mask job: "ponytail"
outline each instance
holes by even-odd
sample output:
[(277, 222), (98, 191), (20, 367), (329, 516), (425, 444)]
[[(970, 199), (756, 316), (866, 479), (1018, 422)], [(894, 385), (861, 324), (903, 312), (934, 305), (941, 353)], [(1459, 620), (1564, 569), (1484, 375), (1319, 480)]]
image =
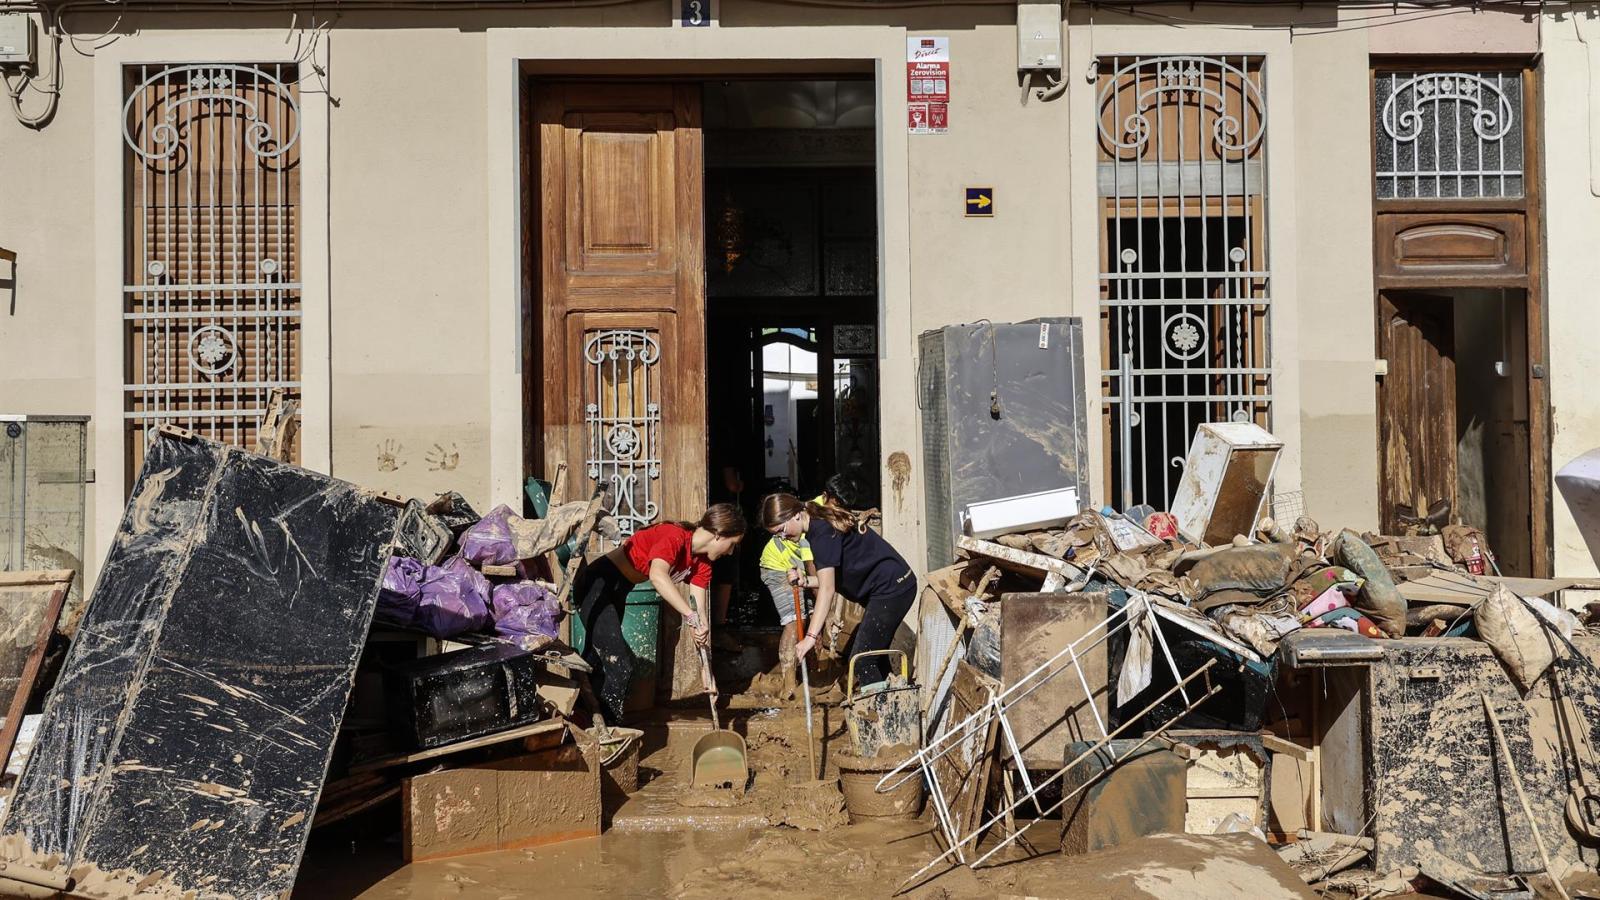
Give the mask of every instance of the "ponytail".
[(838, 532), (844, 533), (861, 527), (856, 518), (850, 511), (835, 507), (802, 502), (792, 494), (779, 493), (770, 495), (763, 500), (761, 517), (763, 527), (769, 530), (779, 526), (803, 512), (814, 518), (826, 521)]
[(861, 527), (855, 515), (848, 510), (830, 505), (819, 505), (813, 502), (808, 502), (805, 506), (807, 513), (813, 517), (825, 520), (838, 532), (845, 533)]
[(743, 536), (747, 530), (747, 523), (741, 511), (731, 503), (719, 503), (708, 508), (698, 522), (680, 522), (679, 525), (687, 530), (703, 529), (720, 538)]

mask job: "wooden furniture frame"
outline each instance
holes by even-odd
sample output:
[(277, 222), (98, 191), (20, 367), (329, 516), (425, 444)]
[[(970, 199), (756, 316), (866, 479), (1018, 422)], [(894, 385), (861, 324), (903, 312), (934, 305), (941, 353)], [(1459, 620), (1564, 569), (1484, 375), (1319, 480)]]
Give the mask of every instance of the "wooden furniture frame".
[(73, 570), (45, 570), (41, 571), (0, 572), (0, 591), (9, 588), (47, 587), (51, 589), (33, 646), (24, 665), (19, 682), (0, 729), (0, 772), (8, 762), (21, 728), (23, 716), (42, 665), (45, 654), (60, 617), (74, 574)]

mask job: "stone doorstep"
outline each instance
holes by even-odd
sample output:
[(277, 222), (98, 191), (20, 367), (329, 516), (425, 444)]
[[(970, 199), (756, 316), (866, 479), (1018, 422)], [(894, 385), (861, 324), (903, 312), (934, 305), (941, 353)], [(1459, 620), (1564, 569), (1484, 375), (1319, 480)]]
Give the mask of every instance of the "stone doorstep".
[[(725, 830), (767, 828), (766, 816), (752, 805), (724, 808), (687, 807), (677, 801), (687, 782), (686, 768), (695, 743), (711, 728), (709, 711), (703, 704), (698, 707), (678, 706), (653, 710), (643, 719), (630, 724), (644, 731), (641, 774), (660, 772), (611, 813), (607, 830), (626, 832), (681, 830), (686, 827)], [(718, 710), (722, 725), (743, 735), (747, 741), (763, 733), (804, 734), (801, 707), (784, 708), (777, 717), (762, 715), (766, 706), (742, 706), (748, 698), (734, 697), (734, 708)], [(822, 710), (815, 711), (820, 729)]]

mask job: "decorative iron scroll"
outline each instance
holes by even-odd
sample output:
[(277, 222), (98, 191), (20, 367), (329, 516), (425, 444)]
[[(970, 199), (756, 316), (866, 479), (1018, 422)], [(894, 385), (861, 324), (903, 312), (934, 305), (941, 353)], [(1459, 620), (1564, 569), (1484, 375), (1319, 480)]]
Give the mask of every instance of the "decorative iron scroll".
[[(1516, 122), (1510, 101), (1497, 85), (1480, 76), (1461, 72), (1422, 74), (1400, 83), (1384, 101), (1381, 118), (1386, 134), (1393, 139), (1410, 142), (1424, 133), (1426, 110), (1448, 102), (1459, 103), (1469, 107), (1472, 127), (1478, 138), (1487, 141), (1500, 141)], [(1410, 99), (1409, 109), (1403, 99)]]
[[(294, 146), (299, 136), (299, 110), (292, 91), (284, 82), (260, 67), (228, 64), (169, 65), (147, 77), (130, 92), (123, 108), (123, 134), (128, 147), (145, 160), (171, 159), (187, 139), (196, 116), (225, 115), (241, 120), (244, 143), (249, 152), (263, 159), (278, 158)], [(274, 122), (267, 108), (267, 102), (278, 104), (289, 113), (285, 122)]]
[(1513, 71), (1449, 72), (1377, 71), (1374, 78), (1374, 161), (1378, 199), (1514, 198), (1524, 196), (1524, 142), (1522, 124), (1522, 72)]
[(1214, 152), (1249, 151), (1260, 142), (1265, 132), (1266, 110), (1257, 80), (1249, 73), (1219, 57), (1173, 56), (1154, 58), (1138, 58), (1103, 77), (1097, 108), (1100, 112), (1100, 133), (1107, 146), (1142, 153), (1161, 126), (1151, 120), (1152, 112), (1159, 118), (1163, 108), (1191, 110), (1193, 115), (1204, 117), (1198, 129), (1209, 134)]
[(624, 536), (654, 522), (659, 515), (658, 485), (661, 476), (659, 378), (660, 343), (656, 331), (637, 329), (607, 329), (587, 332), (584, 345), (586, 372), (584, 392), (587, 437), (586, 474), (596, 485), (608, 487), (612, 498), (611, 512)]

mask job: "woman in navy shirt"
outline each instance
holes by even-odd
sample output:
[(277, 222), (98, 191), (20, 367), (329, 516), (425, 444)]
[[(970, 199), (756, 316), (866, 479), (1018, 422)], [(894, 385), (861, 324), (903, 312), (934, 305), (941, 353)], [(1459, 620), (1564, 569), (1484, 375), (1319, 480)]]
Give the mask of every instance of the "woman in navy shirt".
[[(866, 608), (846, 656), (889, 648), (897, 628), (911, 607), (917, 592), (917, 581), (908, 563), (880, 535), (858, 523), (850, 511), (801, 501), (791, 494), (768, 495), (762, 505), (762, 525), (770, 533), (793, 542), (803, 537), (810, 543), (817, 573), (814, 583), (807, 584), (817, 590), (816, 601), (806, 636), (796, 645), (796, 657), (802, 659), (815, 645), (838, 593)], [(864, 660), (857, 669), (859, 683), (873, 683), (887, 678), (883, 656)]]

